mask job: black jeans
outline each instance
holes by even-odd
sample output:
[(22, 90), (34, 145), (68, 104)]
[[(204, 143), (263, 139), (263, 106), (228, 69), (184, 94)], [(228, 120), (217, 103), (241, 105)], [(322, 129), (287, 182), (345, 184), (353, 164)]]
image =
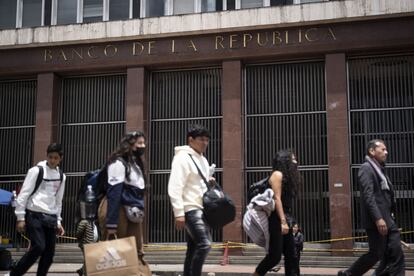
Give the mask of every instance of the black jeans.
[(296, 257), (295, 255), (294, 262), (294, 275), (299, 276), (300, 274), (300, 255), (299, 253)]
[(388, 230), (388, 234), (385, 236), (380, 235), (376, 229), (367, 229), (369, 247), (369, 251), (358, 259), (355, 262), (346, 272), (353, 276), (357, 276), (362, 275), (375, 265), (381, 259), (381, 263), (375, 271), (375, 276), (386, 275), (398, 276), (405, 275), (405, 264), (404, 255), (400, 243), (400, 233), (397, 226), (394, 223)]
[(42, 223), (42, 214), (26, 210), (26, 214), (25, 218), (26, 222), (26, 232), (30, 240), (30, 249), (18, 262), (12, 269), (10, 272), (10, 276), (17, 276), (24, 275), (27, 271), (37, 260), (40, 256), (37, 273), (37, 276), (46, 276), (51, 265), (52, 264), (55, 251), (56, 237), (56, 227), (45, 227)]
[(295, 258), (295, 247), (292, 227), (290, 224), (289, 233), (285, 235), (283, 235), (283, 249), (284, 261), (285, 275), (294, 276), (295, 276), (299, 275), (297, 270), (297, 262)]
[(186, 234), (187, 248), (185, 261), (184, 266), (184, 276), (200, 276), (202, 272), (202, 267), (207, 256), (211, 248), (211, 240), (210, 229), (207, 223), (205, 222), (202, 210), (197, 209), (185, 213), (185, 224)]
[(281, 228), (281, 223), (279, 217), (274, 210), (269, 217), (269, 232), (270, 236), (269, 245), (269, 252), (259, 264), (255, 270), (259, 275), (265, 275), (270, 269), (274, 267), (280, 262), (282, 253), (283, 251), (284, 259), (285, 275), (291, 276), (296, 275), (295, 263), (294, 248), (294, 240), (292, 230), (290, 227), (289, 233), (285, 235), (282, 235)]

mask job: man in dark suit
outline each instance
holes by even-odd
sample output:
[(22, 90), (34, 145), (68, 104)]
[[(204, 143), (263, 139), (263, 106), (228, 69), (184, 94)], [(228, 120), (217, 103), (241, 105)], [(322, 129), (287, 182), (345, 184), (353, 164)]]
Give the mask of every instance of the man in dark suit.
[(358, 182), (360, 186), (361, 194), (361, 207), (362, 223), (367, 232), (369, 249), (368, 253), (363, 255), (347, 270), (338, 272), (338, 276), (344, 276), (348, 275), (357, 276), (362, 275), (370, 269), (381, 259), (381, 263), (375, 272), (375, 276), (384, 275), (405, 275), (405, 264), (403, 252), (400, 243), (400, 233), (394, 219), (395, 204), (394, 193), (392, 184), (384, 170), (385, 163), (388, 153), (384, 141), (376, 139), (368, 142), (366, 160), (359, 170), (358, 175)]

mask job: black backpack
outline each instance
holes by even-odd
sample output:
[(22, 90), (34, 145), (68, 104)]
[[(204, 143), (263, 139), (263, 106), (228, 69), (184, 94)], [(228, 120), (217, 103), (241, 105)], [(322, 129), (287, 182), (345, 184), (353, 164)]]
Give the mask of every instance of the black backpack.
[[(86, 202), (86, 193), (88, 185), (91, 185), (93, 190), (95, 194), (96, 203), (96, 207), (98, 207), (101, 201), (106, 194), (106, 186), (108, 182), (108, 178), (107, 169), (109, 164), (107, 163), (99, 169), (87, 172), (84, 177), (80, 187), (77, 192), (76, 200), (75, 219), (76, 225), (81, 219), (80, 202)], [(122, 158), (118, 158), (117, 160), (121, 161), (125, 168), (125, 173), (128, 178), (130, 174), (130, 167), (127, 162)], [(95, 209), (98, 211), (98, 208)]]
[[(36, 180), (35, 187), (30, 196), (32, 196), (38, 189), (43, 180), (44, 170), (43, 166), (40, 166), (38, 165), (39, 172)], [(60, 179), (60, 183), (62, 183), (63, 179), (63, 173), (61, 169), (59, 169)], [(21, 188), (20, 186), (19, 191)], [(59, 188), (60, 190), (60, 185)]]
[(270, 177), (268, 176), (256, 182), (252, 183), (249, 187), (247, 196), (248, 202), (250, 202), (252, 198), (259, 194), (263, 193), (266, 189), (270, 188), (269, 179)]

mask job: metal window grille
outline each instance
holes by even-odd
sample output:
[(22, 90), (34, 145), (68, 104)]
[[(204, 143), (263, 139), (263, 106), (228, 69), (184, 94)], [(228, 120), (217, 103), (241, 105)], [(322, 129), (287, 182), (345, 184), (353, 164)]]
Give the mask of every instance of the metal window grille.
[[(149, 170), (150, 174), (149, 203), (149, 221), (147, 231), (150, 242), (181, 242), (185, 240), (184, 231), (177, 232), (174, 228), (174, 218), (167, 191), (167, 187), (171, 164), (174, 154), (174, 146), (185, 145), (187, 128), (190, 124), (197, 123), (203, 125), (209, 129), (211, 133), (210, 143), (205, 155), (209, 162), (217, 165), (216, 177), (220, 184), (222, 167), (221, 158), (222, 117), (221, 106), (221, 88), (222, 70), (218, 68), (208, 68), (206, 69), (196, 69), (180, 71), (170, 71), (152, 72), (150, 78), (150, 163)], [(213, 234), (213, 241), (221, 241), (223, 232), (215, 230)]]
[[(364, 231), (360, 221), (360, 193), (357, 178), (358, 169), (363, 162), (368, 141), (375, 138), (383, 139), (386, 143), (389, 153), (387, 164), (387, 172), (394, 186), (397, 205), (397, 224), (405, 231), (411, 231), (414, 227), (413, 219), (414, 215), (414, 117), (414, 55), (397, 55), (395, 56), (382, 56), (350, 59), (348, 63), (349, 87), (349, 107), (351, 154), (351, 163), (353, 203), (353, 230), (355, 235), (363, 235)], [(413, 243), (414, 239), (414, 233), (401, 236), (405, 241)]]
[(325, 71), (323, 62), (309, 62), (256, 65), (247, 66), (245, 70), (245, 187), (245, 199), (247, 195), (248, 185), (259, 180), (270, 173), (273, 155), (280, 149), (291, 149), (296, 153), (304, 180), (304, 184), (301, 188), (299, 197), (295, 199), (293, 214), (303, 229), (307, 241), (326, 239), (330, 237), (329, 212), (328, 179), (327, 136), (325, 90)]
[[(33, 143), (35, 124), (36, 111), (35, 107), (37, 82), (34, 80), (25, 80), (23, 81), (4, 81), (0, 82), (0, 171), (0, 188), (9, 191), (15, 190), (22, 184), (28, 169), (32, 167), (33, 151)], [(24, 239), (15, 232), (15, 217), (12, 209), (4, 206), (0, 206), (0, 233), (4, 236), (12, 239), (15, 245), (24, 245)]]
[(62, 91), (60, 100), (61, 110), (60, 140), (64, 150), (64, 158), (62, 162), (62, 168), (67, 176), (64, 200), (62, 210), (62, 216), (67, 234), (72, 237), (76, 231), (74, 223), (76, 195), (86, 172), (99, 168), (105, 163), (110, 154), (117, 146), (125, 131), (125, 105), (126, 75), (101, 75), (64, 78), (62, 82)]

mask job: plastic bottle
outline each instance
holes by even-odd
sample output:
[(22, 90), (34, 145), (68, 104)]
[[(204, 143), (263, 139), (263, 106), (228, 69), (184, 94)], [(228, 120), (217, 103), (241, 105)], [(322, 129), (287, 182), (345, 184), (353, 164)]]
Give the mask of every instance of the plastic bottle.
[(88, 185), (87, 188), (85, 195), (85, 204), (86, 218), (89, 219), (94, 219), (96, 214), (96, 200), (95, 193), (91, 185)]
[(210, 177), (214, 175), (216, 166), (214, 163), (210, 166), (209, 173), (209, 175)]
[(85, 194), (85, 201), (89, 203), (90, 202), (94, 202), (95, 200), (95, 195), (93, 189), (91, 185), (87, 185), (87, 190)]
[(11, 201), (11, 205), (14, 209), (16, 207), (17, 203), (17, 194), (15, 190), (13, 190), (12, 193)]
[(211, 178), (213, 177), (213, 176), (215, 172), (216, 165), (213, 162), (209, 168), (209, 177), (210, 177), (209, 181), (210, 187), (214, 187), (216, 184), (216, 180)]

